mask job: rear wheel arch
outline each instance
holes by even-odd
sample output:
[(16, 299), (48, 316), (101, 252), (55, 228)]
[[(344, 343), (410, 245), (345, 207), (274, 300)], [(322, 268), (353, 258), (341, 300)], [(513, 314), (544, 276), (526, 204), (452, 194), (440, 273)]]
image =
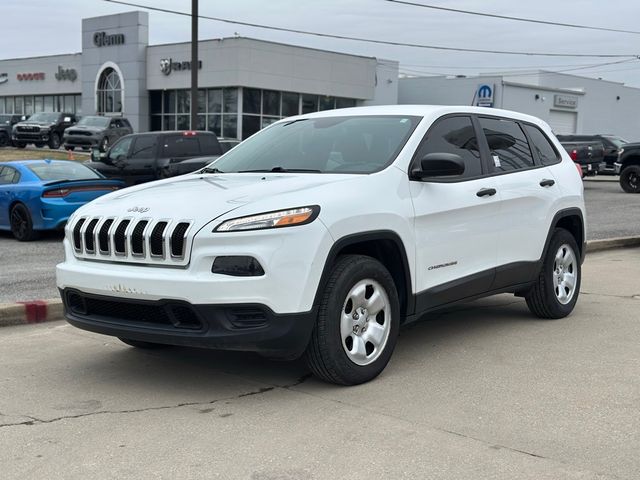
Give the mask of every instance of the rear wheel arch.
[(379, 261), (390, 273), (394, 281), (400, 302), (400, 312), (403, 317), (414, 313), (415, 305), (409, 264), (406, 249), (399, 235), (395, 232), (387, 230), (378, 230), (347, 235), (336, 241), (332, 247), (326, 259), (314, 300), (314, 306), (319, 304), (333, 266), (341, 255), (363, 255), (371, 257)]
[(568, 231), (575, 239), (578, 247), (581, 260), (583, 260), (586, 252), (586, 243), (583, 212), (577, 208), (569, 208), (556, 213), (550, 225), (541, 259), (545, 258), (553, 234), (556, 228), (561, 228)]

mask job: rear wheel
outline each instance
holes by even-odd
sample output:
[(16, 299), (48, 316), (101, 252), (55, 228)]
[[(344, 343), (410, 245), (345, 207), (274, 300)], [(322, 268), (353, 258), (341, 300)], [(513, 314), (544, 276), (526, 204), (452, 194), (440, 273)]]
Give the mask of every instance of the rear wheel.
[(8, 135), (3, 133), (0, 133), (0, 147), (5, 147), (10, 145), (10, 139)]
[(166, 348), (170, 345), (141, 341), (130, 339), (119, 337), (122, 342), (128, 345), (136, 348), (145, 349), (157, 349)]
[(633, 165), (627, 167), (623, 169), (620, 175), (620, 184), (624, 191), (628, 193), (640, 193), (640, 165)]
[(325, 381), (345, 385), (361, 384), (374, 378), (382, 372), (392, 355), (398, 335), (400, 313), (398, 296), (393, 279), (385, 267), (378, 261), (370, 257), (359, 255), (346, 255), (339, 258), (331, 272), (320, 305), (319, 312), (309, 345), (305, 354), (307, 364), (314, 374)]
[(48, 144), (50, 149), (58, 149), (60, 146), (60, 136), (59, 134), (54, 132), (55, 133), (52, 133)]
[(30, 213), (27, 207), (22, 204), (17, 204), (11, 209), (10, 216), (11, 231), (14, 237), (19, 241), (29, 241), (35, 239), (37, 236), (37, 232), (33, 230), (33, 226)]
[(558, 228), (553, 233), (543, 264), (541, 271), (535, 285), (525, 296), (526, 303), (532, 313), (541, 318), (554, 319), (563, 318), (571, 313), (578, 299), (581, 281), (581, 267), (578, 246), (573, 236), (566, 230)]

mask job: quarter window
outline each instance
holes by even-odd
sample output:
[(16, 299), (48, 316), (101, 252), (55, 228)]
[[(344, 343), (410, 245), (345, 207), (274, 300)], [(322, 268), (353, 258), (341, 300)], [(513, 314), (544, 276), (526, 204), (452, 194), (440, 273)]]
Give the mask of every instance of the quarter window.
[(558, 153), (544, 133), (537, 127), (530, 125), (524, 125), (524, 129), (529, 136), (532, 142), (532, 147), (536, 152), (540, 160), (543, 165), (552, 165), (558, 163), (560, 160)]
[(490, 151), (491, 156), (490, 160), (496, 172), (505, 172), (530, 168), (534, 166), (534, 160), (528, 143), (525, 135), (520, 126), (514, 121), (504, 119), (480, 118), (479, 120), (486, 138)]
[(476, 134), (470, 117), (462, 116), (448, 117), (438, 121), (428, 131), (423, 142), (416, 153), (416, 161), (419, 162), (425, 155), (433, 153), (442, 153), (455, 154), (461, 157), (465, 165), (464, 177), (474, 177), (482, 174), (482, 170), (480, 156)]
[(18, 183), (19, 179), (20, 179), (20, 175), (18, 171), (11, 167), (5, 167), (2, 169), (0, 169), (0, 184), (5, 184)]

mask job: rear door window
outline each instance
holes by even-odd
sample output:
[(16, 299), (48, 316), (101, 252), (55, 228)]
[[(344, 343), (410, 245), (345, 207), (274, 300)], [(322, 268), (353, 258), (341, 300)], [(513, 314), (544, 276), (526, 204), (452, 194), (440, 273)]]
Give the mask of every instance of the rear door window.
[(535, 166), (533, 156), (525, 134), (518, 123), (512, 120), (480, 117), (479, 121), (488, 144), (490, 152), (490, 162), (495, 172), (506, 172), (527, 169)]
[(11, 167), (6, 166), (0, 170), (0, 184), (7, 184), (18, 183), (20, 177), (20, 173), (15, 169)]
[(172, 135), (165, 137), (163, 150), (164, 154), (164, 157), (181, 157), (196, 156), (200, 155), (201, 150), (198, 136)]
[(436, 121), (426, 134), (414, 157), (414, 162), (420, 162), (425, 155), (433, 153), (442, 153), (455, 154), (461, 157), (465, 165), (464, 178), (481, 176), (482, 172), (481, 159), (476, 134), (470, 117), (466, 116), (449, 117)]
[(536, 153), (540, 161), (544, 165), (552, 165), (560, 162), (561, 158), (558, 152), (547, 137), (539, 128), (532, 125), (523, 125), (526, 132), (531, 140), (532, 144), (531, 146)]
[(131, 153), (130, 157), (133, 159), (149, 159), (155, 157), (155, 150), (157, 138), (156, 135), (144, 135), (137, 138), (134, 143)]

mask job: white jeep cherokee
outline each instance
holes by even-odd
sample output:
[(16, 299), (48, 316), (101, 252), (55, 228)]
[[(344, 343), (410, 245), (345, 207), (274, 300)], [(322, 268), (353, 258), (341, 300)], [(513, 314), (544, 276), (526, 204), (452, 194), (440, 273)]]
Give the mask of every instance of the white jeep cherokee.
[(304, 354), (313, 373), (330, 382), (353, 385), (375, 378), (389, 362), (401, 325), (414, 321), (428, 312), (463, 301), (505, 292), (524, 297), (531, 312), (542, 319), (568, 316), (577, 301), (585, 246), (585, 219), (582, 182), (575, 166), (545, 123), (533, 117), (508, 111), (470, 107), (414, 106), (401, 105), (334, 110), (284, 119), (262, 130), (199, 172), (141, 185), (106, 195), (79, 209), (68, 222), (64, 244), (67, 259), (57, 267), (57, 280), (69, 322), (80, 328), (121, 338), (126, 344), (147, 348), (166, 344), (255, 351), (271, 357), (294, 357)]

